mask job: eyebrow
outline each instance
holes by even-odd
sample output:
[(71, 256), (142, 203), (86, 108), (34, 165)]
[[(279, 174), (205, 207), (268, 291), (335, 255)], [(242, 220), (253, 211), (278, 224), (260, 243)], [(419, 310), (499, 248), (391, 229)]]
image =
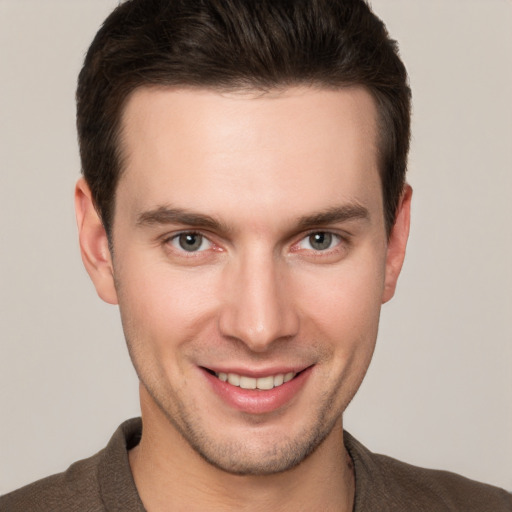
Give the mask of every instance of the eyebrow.
[(369, 220), (370, 216), (368, 209), (360, 204), (354, 203), (326, 209), (326, 210), (310, 215), (303, 216), (299, 220), (297, 226), (300, 231), (309, 229), (313, 227), (322, 226), (354, 220)]
[[(227, 233), (232, 231), (226, 224), (209, 215), (189, 211), (179, 208), (171, 208), (164, 206), (159, 207), (142, 213), (138, 216), (137, 225), (141, 226), (175, 224), (181, 224), (192, 227), (207, 229), (214, 231)], [(354, 220), (368, 220), (370, 216), (368, 209), (359, 204), (348, 204), (337, 207), (332, 207), (320, 212), (300, 217), (296, 225), (296, 230), (301, 231), (315, 227)]]
[(170, 208), (165, 206), (161, 206), (156, 209), (141, 213), (138, 217), (137, 222), (137, 226), (176, 224), (181, 224), (189, 226), (223, 232), (230, 232), (228, 226), (211, 216), (203, 214), (192, 212), (179, 208)]

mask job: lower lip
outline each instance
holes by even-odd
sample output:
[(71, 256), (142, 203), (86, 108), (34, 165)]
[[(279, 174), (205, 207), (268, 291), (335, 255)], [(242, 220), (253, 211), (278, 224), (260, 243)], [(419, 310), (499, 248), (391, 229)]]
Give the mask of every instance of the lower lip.
[(222, 381), (214, 375), (205, 370), (202, 371), (210, 383), (214, 391), (230, 406), (240, 411), (251, 414), (260, 414), (269, 413), (277, 410), (285, 405), (293, 399), (300, 391), (305, 384), (311, 372), (312, 366), (303, 371), (290, 381), (274, 388), (270, 390), (249, 390), (238, 387)]

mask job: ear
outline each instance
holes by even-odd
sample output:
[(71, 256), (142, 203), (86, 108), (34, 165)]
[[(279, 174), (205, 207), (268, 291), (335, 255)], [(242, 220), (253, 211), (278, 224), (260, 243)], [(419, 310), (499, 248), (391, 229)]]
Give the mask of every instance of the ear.
[(112, 258), (109, 247), (108, 238), (102, 222), (94, 206), (90, 189), (85, 180), (80, 177), (75, 188), (75, 207), (79, 236), (79, 240), (82, 260), (99, 296), (106, 302), (112, 304), (118, 303), (114, 282)]
[(410, 222), (410, 213), (412, 193), (412, 188), (406, 184), (400, 199), (395, 222), (389, 237), (388, 244), (386, 262), (384, 290), (382, 299), (382, 303), (389, 301), (394, 295), (398, 278), (403, 264), (409, 232)]

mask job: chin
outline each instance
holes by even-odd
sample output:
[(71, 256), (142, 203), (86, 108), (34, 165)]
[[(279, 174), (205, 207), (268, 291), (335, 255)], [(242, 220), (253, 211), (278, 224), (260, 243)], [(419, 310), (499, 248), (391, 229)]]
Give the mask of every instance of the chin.
[(277, 440), (271, 435), (259, 442), (253, 442), (249, 443), (236, 440), (225, 440), (221, 442), (210, 441), (195, 434), (188, 436), (187, 440), (191, 446), (201, 458), (211, 465), (223, 471), (234, 475), (247, 476), (261, 476), (278, 474), (289, 470), (299, 465), (316, 451), (332, 430), (332, 427), (321, 430), (319, 429), (300, 433), (294, 438), (281, 438)]
[[(180, 440), (185, 442), (205, 461), (212, 466), (232, 475), (261, 476), (278, 474), (289, 470), (299, 465), (316, 451), (334, 430), (342, 415), (331, 415), (334, 408), (333, 399), (326, 399), (320, 403), (316, 414), (312, 414), (310, 422), (300, 427), (293, 418), (286, 418), (286, 414), (280, 417), (277, 423), (271, 424), (262, 418), (257, 422), (235, 425), (231, 428), (224, 426), (216, 427), (217, 422), (205, 418), (201, 421), (198, 414), (175, 403), (173, 407), (167, 407), (161, 402), (152, 398), (163, 413), (169, 426), (179, 433)], [(338, 445), (342, 445), (342, 434)], [(287, 421), (285, 425), (278, 424)]]

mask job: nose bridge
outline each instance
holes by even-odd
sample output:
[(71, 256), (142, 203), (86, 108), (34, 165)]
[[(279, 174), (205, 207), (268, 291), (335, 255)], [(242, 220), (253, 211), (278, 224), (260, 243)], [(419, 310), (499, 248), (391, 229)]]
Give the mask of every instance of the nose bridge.
[(220, 318), (220, 327), (223, 334), (227, 336), (239, 339), (253, 351), (258, 352), (264, 351), (275, 341), (293, 336), (298, 328), (298, 318), (293, 306), (292, 298), (287, 291), (287, 280), (285, 263), (274, 257), (270, 250), (260, 247), (246, 252), (230, 265), (229, 274), (225, 280), (223, 311)]

